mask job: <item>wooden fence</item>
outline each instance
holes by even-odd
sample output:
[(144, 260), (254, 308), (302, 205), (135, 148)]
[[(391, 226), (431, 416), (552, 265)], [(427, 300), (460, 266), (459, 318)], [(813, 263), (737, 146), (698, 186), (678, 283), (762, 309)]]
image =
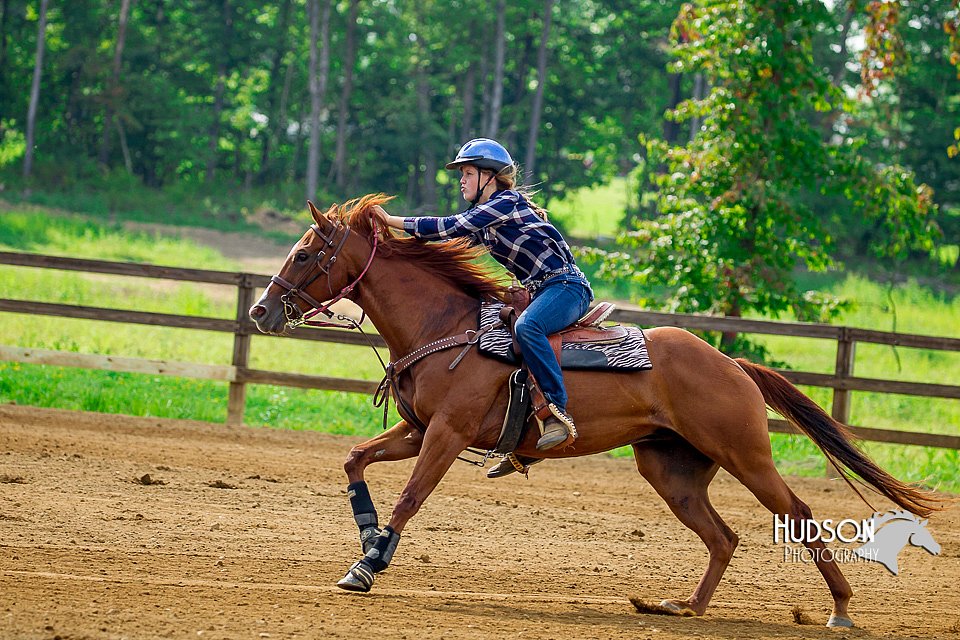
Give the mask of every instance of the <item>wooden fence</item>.
[[(264, 384), (372, 394), (377, 384), (371, 381), (252, 369), (248, 366), (252, 334), (259, 334), (246, 312), (255, 300), (255, 291), (268, 285), (270, 277), (256, 274), (201, 270), (7, 252), (0, 252), (0, 264), (234, 286), (238, 293), (235, 319), (226, 319), (154, 313), (0, 298), (0, 312), (53, 316), (232, 333), (234, 337), (231, 365), (196, 364), (54, 351), (0, 345), (0, 361), (10, 361), (229, 381), (228, 423), (243, 423), (246, 384)], [(793, 383), (833, 389), (832, 417), (849, 424), (851, 392), (858, 391), (901, 394), (937, 398), (960, 399), (960, 386), (855, 377), (854, 370), (856, 344), (866, 343), (945, 351), (960, 352), (960, 339), (873, 331), (840, 326), (767, 321), (652, 312), (634, 308), (619, 308), (609, 319), (644, 326), (675, 326), (689, 329), (826, 339), (837, 343), (835, 373), (827, 374), (780, 370)], [(960, 435), (909, 432), (854, 426), (853, 433), (866, 440), (960, 449)], [(337, 329), (304, 329), (287, 338), (369, 346), (369, 341), (362, 335)], [(771, 431), (796, 434), (796, 430), (783, 420), (771, 420)], [(376, 346), (386, 346), (377, 335), (372, 337)]]

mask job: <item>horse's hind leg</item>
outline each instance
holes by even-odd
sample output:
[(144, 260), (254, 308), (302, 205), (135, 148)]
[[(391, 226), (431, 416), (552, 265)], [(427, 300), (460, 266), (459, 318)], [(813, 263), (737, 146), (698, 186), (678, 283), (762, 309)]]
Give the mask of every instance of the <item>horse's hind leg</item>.
[(402, 419), (395, 426), (381, 434), (352, 448), (344, 464), (349, 483), (347, 491), (351, 504), (355, 520), (359, 529), (362, 549), (366, 553), (380, 532), (377, 513), (364, 480), (364, 471), (371, 463), (406, 459), (418, 455), (422, 444), (422, 433)]
[(633, 445), (638, 469), (668, 505), (679, 520), (698, 535), (709, 550), (709, 564), (693, 593), (687, 600), (664, 600), (660, 605), (679, 613), (690, 612), (701, 616), (705, 611), (738, 543), (738, 537), (719, 516), (709, 501), (707, 489), (719, 466), (681, 438), (671, 436), (663, 439), (643, 441)]
[[(798, 498), (787, 485), (776, 469), (771, 458), (768, 464), (757, 467), (728, 469), (752, 492), (765, 507), (773, 513), (788, 517), (795, 522), (812, 519), (812, 512), (808, 505)], [(816, 565), (828, 586), (834, 601), (834, 608), (826, 626), (850, 627), (854, 625), (848, 614), (848, 605), (853, 593), (849, 584), (831, 554), (824, 553), (826, 546), (820, 539), (806, 540), (804, 535), (804, 545), (811, 550)]]

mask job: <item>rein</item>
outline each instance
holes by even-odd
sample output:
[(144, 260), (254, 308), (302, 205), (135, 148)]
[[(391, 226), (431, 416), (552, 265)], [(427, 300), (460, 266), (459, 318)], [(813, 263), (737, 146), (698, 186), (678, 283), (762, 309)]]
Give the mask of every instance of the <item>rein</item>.
[[(281, 296), (287, 326), (293, 329), (302, 326), (321, 328), (335, 328), (356, 329), (366, 337), (384, 371), (384, 376), (375, 392), (373, 402), (375, 407), (383, 406), (383, 429), (387, 428), (390, 395), (394, 397), (400, 415), (424, 434), (427, 427), (403, 398), (399, 389), (399, 375), (415, 363), (434, 353), (458, 346), (464, 347), (447, 369), (453, 370), (473, 346), (477, 344), (481, 336), (503, 324), (499, 319), (475, 330), (468, 330), (464, 333), (439, 339), (418, 348), (394, 362), (385, 363), (372, 340), (360, 326), (365, 317), (365, 311), (359, 321), (341, 314), (335, 314), (329, 309), (333, 304), (349, 295), (368, 271), (376, 255), (378, 246), (378, 234), (375, 216), (372, 221), (373, 235), (373, 245), (369, 258), (360, 274), (327, 303), (321, 303), (305, 291), (322, 275), (328, 275), (352, 230), (349, 226), (338, 223), (329, 236), (325, 235), (316, 223), (309, 227), (323, 242), (326, 248), (333, 247), (338, 233), (342, 227), (344, 232), (332, 253), (324, 264), (327, 253), (322, 248), (318, 253), (316, 259), (317, 272), (309, 271), (294, 285), (278, 275), (271, 276), (271, 282), (287, 292)], [(493, 452), (483, 452), (468, 448), (469, 452), (484, 456), (480, 463), (457, 456), (458, 459), (482, 467)], [(313, 308), (305, 313), (293, 301), (298, 298)], [(336, 318), (340, 323), (311, 319), (321, 313), (331, 319)]]

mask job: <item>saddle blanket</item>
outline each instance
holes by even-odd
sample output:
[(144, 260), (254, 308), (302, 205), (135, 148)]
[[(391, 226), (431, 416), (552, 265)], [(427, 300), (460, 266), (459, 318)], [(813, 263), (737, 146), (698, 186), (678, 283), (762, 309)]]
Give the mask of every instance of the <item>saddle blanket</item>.
[[(635, 327), (622, 327), (621, 336), (614, 340), (604, 340), (602, 333), (598, 331), (598, 342), (563, 342), (561, 349), (561, 367), (567, 369), (586, 369), (647, 370), (652, 369), (642, 330)], [(508, 363), (516, 364), (518, 360), (513, 350), (513, 340), (509, 331), (505, 326), (489, 331), (482, 335), (477, 346), (481, 353)], [(482, 327), (498, 321), (500, 309), (505, 305), (500, 302), (482, 303), (479, 315), (479, 326)]]

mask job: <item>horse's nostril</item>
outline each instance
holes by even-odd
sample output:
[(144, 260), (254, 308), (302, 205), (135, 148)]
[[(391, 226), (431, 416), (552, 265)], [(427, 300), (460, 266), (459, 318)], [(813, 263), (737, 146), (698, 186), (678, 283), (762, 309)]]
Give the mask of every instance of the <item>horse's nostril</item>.
[(261, 305), (254, 305), (249, 311), (249, 315), (252, 319), (256, 319), (260, 318), (265, 315), (267, 311), (265, 307)]

